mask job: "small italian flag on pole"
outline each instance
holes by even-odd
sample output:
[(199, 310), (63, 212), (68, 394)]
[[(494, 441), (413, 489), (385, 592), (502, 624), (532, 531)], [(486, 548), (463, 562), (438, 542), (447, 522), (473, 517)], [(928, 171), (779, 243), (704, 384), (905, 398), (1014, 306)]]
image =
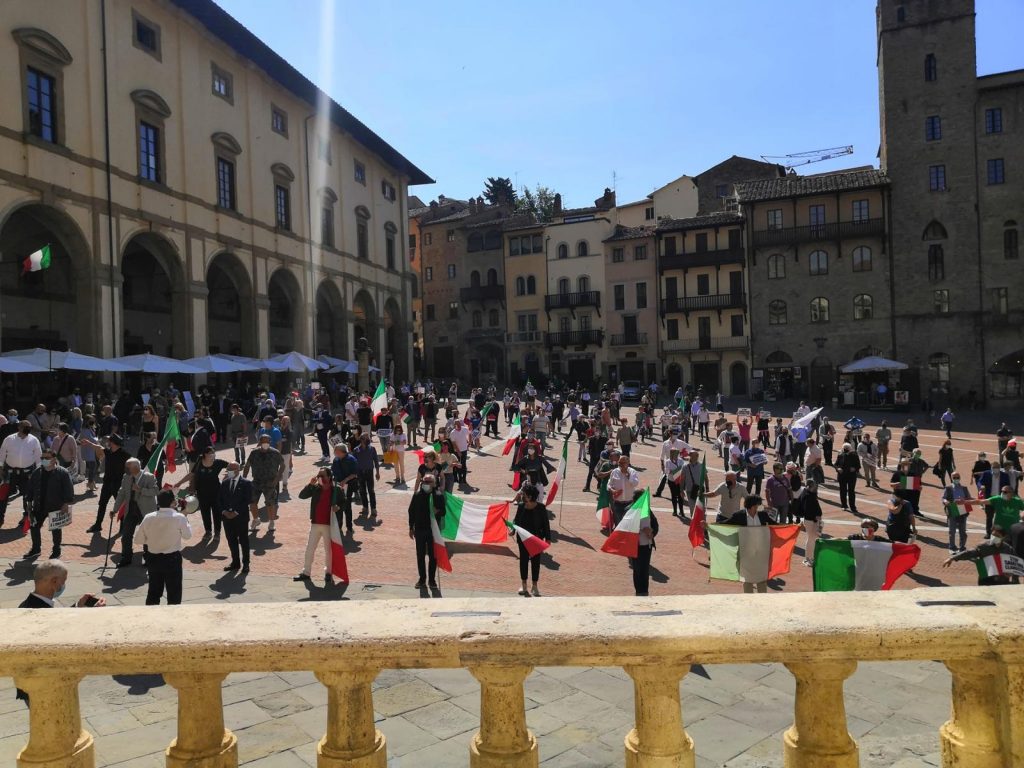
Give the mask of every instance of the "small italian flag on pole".
[(176, 470), (175, 455), (177, 443), (181, 436), (176, 415), (172, 415), (167, 421), (164, 437), (151, 456), (146, 466), (147, 471), (155, 473), (159, 464), (162, 452), (166, 454), (167, 472), (173, 474)]
[(702, 467), (698, 498), (694, 508), (693, 514), (689, 525), (688, 536), (691, 546), (695, 549), (704, 545), (705, 541), (705, 534), (704, 525), (706, 518), (706, 501), (704, 490), (706, 487), (706, 456), (702, 461)]
[(905, 475), (900, 479), (899, 484), (900, 488), (904, 490), (921, 490), (921, 476), (913, 476)]
[(520, 414), (516, 413), (507, 436), (506, 437), (506, 444), (501, 455), (508, 455), (511, 451), (517, 439), (521, 437), (522, 432), (521, 427), (521, 421)]
[(445, 540), (479, 544), (500, 544), (505, 542), (507, 534), (504, 522), (509, 513), (510, 503), (506, 502), (485, 506), (469, 503), (446, 492), (444, 525), (442, 536)]
[(634, 558), (638, 556), (639, 538), (640, 530), (645, 527), (650, 528), (650, 491), (648, 487), (640, 497), (626, 512), (619, 524), (607, 539), (601, 548), (603, 552)]
[(452, 569), (446, 545), (437, 523), (437, 520), (433, 512), (434, 499), (431, 493), (431, 508), (430, 519), (433, 543), (434, 554), (437, 561), (438, 567), (447, 572), (451, 573)]
[(558, 467), (545, 501), (545, 505), (551, 505), (556, 496), (561, 485), (567, 474), (569, 437), (568, 434), (564, 440)]
[(550, 544), (526, 530), (506, 520), (504, 522), (507, 527), (509, 535), (517, 536), (523, 546), (531, 557), (539, 555), (549, 548)]
[(30, 255), (23, 260), (23, 274), (31, 272), (36, 272), (44, 270), (51, 266), (51, 246), (48, 244)]
[(382, 378), (377, 387), (370, 404), (373, 422), (375, 424), (380, 412), (387, 407), (386, 381)]

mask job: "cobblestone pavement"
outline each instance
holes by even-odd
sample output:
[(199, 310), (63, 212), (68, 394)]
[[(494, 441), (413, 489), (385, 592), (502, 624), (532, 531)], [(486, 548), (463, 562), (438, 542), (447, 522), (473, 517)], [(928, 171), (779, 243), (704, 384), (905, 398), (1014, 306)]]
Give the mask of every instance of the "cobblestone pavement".
[[(780, 664), (697, 666), (681, 683), (683, 718), (696, 746), (698, 768), (782, 768), (782, 734), (793, 720), (794, 678)], [(633, 723), (633, 685), (619, 668), (537, 668), (525, 682), (527, 721), (537, 738), (544, 768), (599, 768), (623, 765), (623, 740)], [(849, 731), (859, 741), (862, 767), (919, 768), (939, 765), (938, 727), (949, 714), (950, 678), (941, 663), (863, 663), (845, 685)], [(390, 768), (425, 768), (469, 765), (468, 746), (479, 720), (479, 685), (465, 669), (409, 671), (384, 670), (373, 685), (377, 725), (387, 737)], [(223, 688), (225, 723), (238, 737), (240, 762), (253, 768), (305, 768), (316, 765), (316, 744), (327, 728), (326, 690), (310, 672), (231, 674)], [(160, 676), (87, 677), (81, 685), (82, 714), (87, 728), (96, 737), (96, 765), (126, 768), (163, 768), (165, 748), (176, 735), (176, 696)], [(296, 587), (285, 577), (253, 573), (244, 583), (193, 568), (186, 576), (184, 600), (191, 603), (223, 601), (272, 602), (296, 600)], [(104, 577), (89, 564), (71, 563), (68, 604), (83, 592), (103, 592), (111, 606), (144, 604), (145, 586), (142, 571), (132, 569)], [(22, 702), (15, 700), (12, 679), (0, 676), (0, 765), (12, 765), (28, 734), (28, 714)], [(411, 598), (414, 590), (355, 582), (347, 590), (310, 587), (298, 599), (321, 600)], [(24, 563), (0, 560), (5, 568), (0, 586), (0, 607), (14, 607), (30, 590), (31, 567)], [(444, 588), (447, 597), (494, 594)]]

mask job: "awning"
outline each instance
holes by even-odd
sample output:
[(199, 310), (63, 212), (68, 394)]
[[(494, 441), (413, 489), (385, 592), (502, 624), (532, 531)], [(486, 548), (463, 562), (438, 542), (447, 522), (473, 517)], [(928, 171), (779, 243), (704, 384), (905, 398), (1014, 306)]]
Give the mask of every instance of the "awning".
[(65, 369), (98, 372), (127, 372), (137, 370), (130, 366), (107, 360), (77, 353), (35, 348), (3, 353), (3, 357), (15, 357), (20, 361), (30, 363), (35, 366), (41, 366), (44, 370), (57, 369)]
[(846, 374), (872, 372), (883, 372), (904, 370), (908, 369), (908, 365), (904, 363), (876, 356), (869, 356), (850, 363), (840, 368), (840, 372)]
[(264, 366), (270, 371), (279, 372), (287, 371), (303, 373), (326, 369), (329, 365), (297, 352), (291, 352), (277, 355), (263, 361)]
[(263, 366), (257, 361), (247, 361), (214, 354), (187, 359), (185, 363), (198, 367), (209, 373), (229, 373), (243, 371), (263, 371)]
[(208, 372), (203, 369), (185, 362), (148, 353), (114, 358), (113, 361), (128, 366), (133, 370), (156, 374), (172, 374), (177, 373), (193, 375), (201, 375)]

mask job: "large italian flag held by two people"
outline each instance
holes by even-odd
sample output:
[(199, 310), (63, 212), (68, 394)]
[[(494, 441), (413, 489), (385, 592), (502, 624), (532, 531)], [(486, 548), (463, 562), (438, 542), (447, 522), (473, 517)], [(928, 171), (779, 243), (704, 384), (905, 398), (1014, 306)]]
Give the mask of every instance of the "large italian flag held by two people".
[(689, 525), (688, 536), (691, 546), (695, 549), (704, 545), (706, 538), (705, 533), (706, 511), (706, 498), (704, 493), (707, 483), (706, 456), (702, 460), (702, 464), (698, 498), (695, 504), (694, 511)]
[(381, 411), (387, 407), (386, 381), (382, 378), (379, 383), (372, 398), (370, 405), (374, 425)]
[(554, 477), (545, 502), (545, 506), (550, 506), (555, 498), (567, 474), (569, 437), (567, 434), (563, 442), (563, 446), (556, 473)]
[(509, 515), (510, 501), (487, 506), (472, 504), (449, 493), (445, 493), (445, 509), (444, 526), (441, 533), (444, 540), (479, 544), (500, 544), (506, 542), (507, 534), (505, 522)]
[(921, 553), (919, 545), (880, 541), (833, 539), (818, 539), (815, 547), (813, 573), (814, 591), (860, 591), (889, 590), (898, 578), (912, 569), (918, 563)]
[(537, 536), (507, 520), (503, 521), (510, 536), (516, 536), (531, 557), (539, 555), (549, 548), (550, 544)]
[(710, 578), (751, 583), (763, 582), (789, 572), (792, 555), (799, 532), (799, 525), (743, 526), (717, 524), (708, 526), (710, 553)]
[(344, 583), (349, 584), (349, 579), (344, 546), (338, 517), (338, 513), (331, 513), (330, 520), (330, 546), (331, 558), (330, 571), (333, 577)]
[(166, 472), (173, 474), (176, 470), (175, 456), (177, 443), (181, 437), (177, 415), (173, 412), (167, 420), (164, 436), (147, 463), (146, 468), (150, 473), (155, 473), (159, 464), (160, 458), (162, 453), (166, 454)]
[(640, 529), (651, 527), (650, 491), (648, 487), (626, 512), (622, 519), (606, 540), (600, 549), (604, 552), (632, 558), (636, 558), (638, 553)]
[(507, 436), (506, 437), (506, 443), (502, 453), (503, 456), (508, 455), (511, 451), (517, 439), (521, 437), (522, 432), (521, 425), (521, 418), (518, 411), (514, 417)]

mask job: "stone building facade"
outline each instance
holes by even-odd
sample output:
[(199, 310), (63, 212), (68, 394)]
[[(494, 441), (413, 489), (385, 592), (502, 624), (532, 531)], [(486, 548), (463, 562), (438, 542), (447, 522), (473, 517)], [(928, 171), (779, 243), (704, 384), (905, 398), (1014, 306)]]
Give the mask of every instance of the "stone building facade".
[(654, 228), (649, 226), (627, 228), (618, 227), (614, 235), (604, 241), (606, 287), (603, 298), (606, 319), (608, 354), (604, 379), (615, 386), (621, 381), (639, 381), (645, 386), (660, 380), (661, 365), (659, 358), (659, 326), (657, 308), (657, 294), (658, 278)]
[[(366, 336), (379, 364), (400, 379), (410, 375), (412, 359), (410, 313), (412, 277), (405, 258), (407, 188), (431, 179), (209, 0), (109, 0), (104, 6), (88, 0), (67, 0), (57, 14), (49, 3), (15, 0), (3, 4), (0, 67), (5, 72), (0, 109), (0, 282), (3, 348), (52, 347), (109, 357), (147, 351), (182, 358), (216, 352), (259, 356), (294, 350), (352, 358), (356, 339)], [(16, 262), (46, 244), (51, 246), (52, 267), (23, 277)]]
[(543, 341), (548, 324), (545, 306), (547, 279), (547, 250), (551, 242), (545, 232), (544, 224), (521, 216), (509, 220), (506, 224), (504, 269), (506, 277), (506, 352), (508, 364), (508, 383), (519, 387), (528, 379), (539, 381), (543, 373), (548, 371), (549, 352)]

